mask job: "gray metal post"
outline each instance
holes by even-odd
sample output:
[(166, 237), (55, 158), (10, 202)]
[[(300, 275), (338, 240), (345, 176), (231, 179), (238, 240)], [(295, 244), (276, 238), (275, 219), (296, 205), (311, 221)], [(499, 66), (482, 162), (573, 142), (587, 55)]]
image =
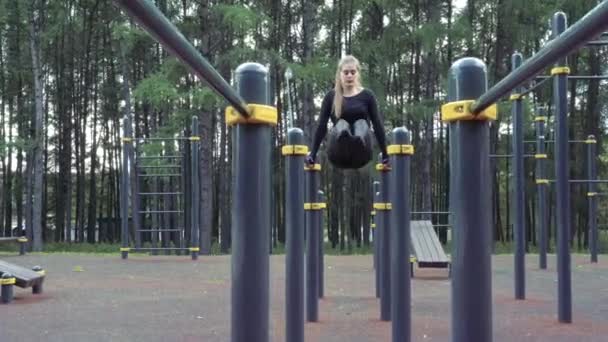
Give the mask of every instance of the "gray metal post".
[(304, 338), (304, 233), (305, 224), (304, 211), (304, 171), (302, 166), (304, 162), (304, 156), (309, 149), (304, 144), (303, 130), (296, 128), (289, 128), (287, 135), (287, 144), (282, 150), (285, 157), (286, 187), (285, 220), (286, 284), (285, 303), (286, 317), (286, 341), (303, 342)]
[(317, 201), (321, 206), (320, 211), (318, 214), (319, 238), (319, 244), (318, 267), (318, 278), (319, 282), (318, 289), (318, 298), (324, 298), (324, 220), (323, 220), (325, 213), (326, 206), (324, 193), (321, 189), (317, 193), (318, 196)]
[[(372, 212), (372, 219), (373, 241), (374, 260), (375, 278), (375, 294), (376, 298), (380, 298), (380, 288), (381, 290), (380, 281), (381, 281), (380, 274), (381, 276), (380, 269), (381, 265), (380, 260), (380, 240), (381, 236), (379, 226), (380, 228), (379, 217), (377, 211), (373, 209)], [(373, 203), (379, 202), (379, 198), (380, 182), (374, 180), (372, 190), (373, 188)]]
[[(127, 259), (129, 251), (129, 241), (128, 220), (129, 212), (128, 208), (129, 192), (129, 169), (128, 146), (133, 143), (133, 137), (127, 135), (129, 132), (129, 121), (126, 116), (123, 120), (123, 136), (122, 141), (123, 147), (121, 185), (121, 198), (120, 202), (121, 218), (121, 246), (120, 250), (122, 259)], [(135, 211), (133, 215), (136, 215)]]
[[(390, 214), (391, 203), (389, 202), (390, 180), (390, 169), (383, 164), (377, 164), (376, 169), (381, 172), (381, 183), (380, 202), (375, 205), (376, 215), (381, 218), (382, 226), (381, 224), (382, 234), (380, 250), (381, 256), (381, 278), (380, 319), (383, 321), (391, 321), (391, 286), (390, 253), (391, 229), (392, 221), (389, 214)], [(409, 260), (409, 257), (403, 260), (405, 266)]]
[[(525, 195), (524, 188), (525, 184), (524, 175), (523, 136), (523, 106), (522, 99), (520, 95), (523, 90), (523, 87), (516, 87), (511, 95), (512, 103), (513, 129), (512, 139), (513, 161), (513, 172), (514, 176), (512, 196), (513, 215), (515, 247), (514, 260), (514, 275), (515, 299), (525, 299), (525, 222), (524, 217)], [(512, 55), (512, 73), (521, 66), (523, 58), (519, 52)]]
[(197, 260), (200, 249), (200, 244), (199, 240), (201, 235), (200, 228), (200, 211), (198, 210), (200, 201), (199, 168), (199, 151), (200, 141), (198, 120), (198, 116), (193, 116), (192, 119), (191, 135), (190, 139), (191, 157), (190, 163), (191, 165), (191, 197), (192, 199), (190, 209), (191, 207), (191, 216), (190, 249), (192, 260)]
[(390, 249), (391, 255), (390, 265), (391, 279), (391, 302), (392, 342), (407, 342), (411, 340), (411, 295), (410, 272), (408, 267), (404, 267), (404, 263), (409, 264), (410, 248), (410, 160), (414, 150), (410, 143), (410, 134), (404, 127), (393, 129), (393, 145), (389, 146), (388, 153), (392, 155), (391, 164), (393, 169), (390, 189), (391, 217), (391, 245)]
[[(442, 119), (450, 123), (450, 164), (451, 175), (450, 194), (453, 230), (452, 271), (452, 341), (457, 342), (483, 341), (492, 342), (491, 241), (492, 237), (491, 212), (491, 185), (489, 151), (489, 126), (486, 120), (469, 120), (456, 114), (460, 113), (458, 104), (451, 112), (449, 108), (455, 101), (472, 100), (477, 98), (487, 90), (487, 70), (485, 64), (477, 58), (464, 58), (457, 61), (451, 66), (448, 77), (448, 103), (442, 109)], [(488, 112), (487, 117), (493, 117)]]
[[(270, 219), (270, 175), (272, 171), (270, 160), (272, 144), (272, 126), (276, 124), (276, 109), (272, 108), (273, 118), (265, 118), (263, 114), (255, 122), (227, 110), (227, 120), (231, 125), (235, 143), (233, 163), (232, 252), (231, 264), (232, 274), (232, 311), (231, 341), (236, 342), (267, 342), (269, 338), (269, 255), (268, 251)], [(262, 65), (255, 63), (246, 63), (239, 66), (235, 73), (236, 87), (240, 96), (249, 103), (266, 105), (268, 97), (266, 93), (268, 78), (268, 70)], [(252, 117), (257, 117), (258, 108), (264, 114), (264, 107), (258, 107), (252, 111)]]
[[(567, 90), (567, 79), (568, 71), (565, 58), (561, 58), (551, 72), (554, 76), (553, 85), (554, 103), (556, 120), (555, 125), (555, 149), (556, 201), (557, 245), (558, 291), (558, 320), (563, 323), (568, 323), (572, 322), (571, 293), (571, 279), (569, 241), (570, 233), (570, 191), (568, 183), (569, 159), (568, 129), (567, 114), (568, 107)], [(557, 37), (566, 30), (567, 25), (566, 16), (562, 11), (553, 15), (552, 26), (553, 37)]]
[(1, 290), (0, 299), (1, 303), (9, 303), (13, 300), (14, 296), (14, 286), (16, 279), (12, 274), (8, 273), (3, 273), (0, 279), (0, 292)]
[(547, 222), (547, 193), (549, 181), (546, 178), (546, 162), (547, 156), (545, 150), (545, 128), (546, 116), (544, 116), (544, 109), (539, 109), (539, 116), (535, 117), (536, 133), (536, 153), (535, 157), (536, 161), (536, 178), (538, 207), (537, 214), (539, 245), (539, 269), (547, 269), (547, 251), (548, 247)]
[(319, 274), (319, 254), (318, 250), (319, 238), (318, 216), (321, 212), (316, 202), (317, 196), (317, 190), (319, 187), (319, 175), (321, 168), (320, 163), (313, 166), (306, 166), (307, 175), (305, 204), (306, 220), (306, 281), (306, 306), (307, 322), (318, 322)]
[[(598, 238), (597, 223), (597, 184), (591, 181), (588, 185), (588, 212), (589, 240), (590, 260), (593, 264), (598, 262), (597, 249)], [(589, 135), (586, 142), (587, 144), (587, 165), (588, 179), (593, 180), (597, 179), (596, 154), (596, 141), (594, 135)]]

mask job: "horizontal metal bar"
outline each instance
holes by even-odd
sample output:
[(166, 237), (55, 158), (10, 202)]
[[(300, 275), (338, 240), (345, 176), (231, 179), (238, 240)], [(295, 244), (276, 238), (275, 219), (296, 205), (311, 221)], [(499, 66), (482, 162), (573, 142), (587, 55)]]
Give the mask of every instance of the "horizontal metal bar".
[(182, 166), (180, 165), (168, 165), (164, 166), (160, 165), (138, 165), (139, 168), (152, 169), (172, 168), (182, 168)]
[(548, 79), (544, 79), (539, 82), (535, 82), (535, 84), (530, 87), (529, 88), (524, 90), (521, 94), (518, 95), (523, 96), (524, 96), (531, 92), (542, 85), (543, 84), (549, 79), (547, 78)]
[[(508, 158), (513, 157), (513, 154), (490, 154), (489, 156), (492, 158)], [(524, 154), (523, 157), (530, 158), (532, 158), (536, 156), (533, 154)]]
[(239, 113), (245, 117), (250, 117), (247, 108), (247, 104), (243, 99), (224, 79), (199, 52), (185, 37), (164, 15), (151, 1), (143, 0), (114, 0), (151, 35), (176, 57), (177, 57), (198, 76), (231, 104)]
[(593, 46), (603, 46), (608, 45), (608, 41), (606, 40), (593, 40), (595, 41), (590, 41), (586, 43), (586, 45)]
[(160, 195), (179, 195), (184, 194), (181, 192), (144, 192), (140, 193), (137, 194), (145, 196)]
[[(587, 140), (570, 140), (567, 142), (572, 143), (587, 143)], [(522, 142), (527, 143), (537, 143), (537, 141), (535, 140), (525, 140)], [(556, 141), (552, 140), (541, 140), (541, 142), (548, 143), (553, 143)]]
[(183, 211), (179, 210), (149, 210), (147, 211), (139, 211), (140, 214), (153, 213), (183, 213)]
[(567, 180), (571, 183), (608, 183), (608, 180), (603, 180), (598, 179), (594, 180)]
[(158, 156), (136, 156), (136, 159), (172, 159), (183, 158), (183, 156), (179, 155), (160, 155)]
[(450, 212), (436, 212), (430, 211), (432, 212), (418, 211), (412, 211), (411, 214), (453, 214)]
[(178, 177), (183, 176), (180, 174), (138, 174), (138, 177)]
[(556, 38), (547, 43), (544, 47), (524, 63), (495, 85), (479, 98), (476, 102), (471, 105), (471, 112), (475, 114), (479, 113), (493, 104), (530, 78), (537, 74), (547, 67), (576, 50), (588, 41), (602, 33), (608, 26), (608, 1), (603, 1)]
[(189, 250), (188, 246), (183, 248), (179, 247), (174, 248), (170, 247), (164, 248), (160, 247), (158, 248), (130, 248), (129, 252), (146, 251), (170, 251), (168, 250), (176, 251), (180, 251)]
[(450, 224), (433, 224), (433, 227), (452, 227), (452, 225)]
[(180, 231), (184, 231), (184, 229), (139, 229), (141, 230), (137, 230), (137, 232), (163, 232)]
[[(608, 75), (568, 75), (567, 77), (568, 79), (577, 80), (604, 80), (608, 79)], [(540, 75), (535, 77), (537, 79), (543, 79), (543, 80), (552, 78), (553, 76), (544, 75)]]
[(189, 140), (189, 137), (143, 137), (138, 137), (140, 138), (135, 138), (135, 140), (140, 141), (178, 141)]

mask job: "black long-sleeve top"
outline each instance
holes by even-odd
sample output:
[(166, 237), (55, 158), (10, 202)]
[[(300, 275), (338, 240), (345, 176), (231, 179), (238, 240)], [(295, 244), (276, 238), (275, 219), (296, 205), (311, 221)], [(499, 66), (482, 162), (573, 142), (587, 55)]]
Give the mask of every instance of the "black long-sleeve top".
[[(372, 123), (375, 135), (381, 150), (383, 158), (387, 158), (385, 133), (383, 125), (380, 121), (378, 112), (378, 108), (375, 96), (371, 90), (364, 89), (356, 95), (348, 97), (344, 97), (341, 119), (343, 119), (352, 125), (360, 118)], [(318, 151), (319, 147), (327, 132), (327, 123), (330, 118), (334, 125), (338, 120), (333, 110), (334, 95), (336, 91), (332, 90), (326, 94), (322, 103), (318, 127), (315, 133), (313, 144), (311, 151), (311, 155), (314, 159)]]

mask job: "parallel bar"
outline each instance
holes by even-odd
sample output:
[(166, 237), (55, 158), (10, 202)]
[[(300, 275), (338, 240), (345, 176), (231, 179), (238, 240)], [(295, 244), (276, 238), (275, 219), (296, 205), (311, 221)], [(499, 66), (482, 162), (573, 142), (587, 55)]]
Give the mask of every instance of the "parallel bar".
[[(555, 112), (555, 142), (554, 146), (556, 185), (556, 202), (557, 246), (558, 296), (558, 320), (563, 323), (572, 323), (571, 262), (569, 246), (570, 234), (570, 190), (568, 186), (569, 159), (568, 130), (568, 123), (567, 74), (559, 74), (553, 78), (553, 92)], [(559, 42), (563, 36), (575, 36), (567, 33), (574, 30), (578, 25), (572, 26), (568, 31), (564, 32), (567, 26), (566, 15), (562, 12), (558, 12), (553, 16), (552, 25), (553, 37), (558, 37), (551, 42)], [(594, 12), (593, 16), (587, 15), (577, 23), (586, 23), (586, 18), (595, 17), (597, 13), (602, 13), (602, 22), (590, 27), (597, 31), (580, 36), (578, 47), (586, 38), (599, 34), (608, 23), (605, 18), (608, 14), (608, 2), (604, 2), (596, 8), (604, 8), (600, 11)], [(558, 55), (556, 68), (567, 66), (565, 56), (567, 51), (563, 51)], [(583, 27), (579, 30), (583, 32)]]
[(184, 157), (180, 155), (158, 155), (156, 156), (137, 156), (136, 160), (137, 159), (179, 159)]
[[(525, 242), (526, 232), (524, 216), (525, 192), (524, 160), (523, 127), (523, 105), (521, 97), (519, 99), (512, 101), (513, 132), (512, 136), (513, 164), (513, 190), (511, 199), (514, 210), (514, 220), (513, 225), (515, 245), (514, 262), (514, 285), (515, 299), (521, 300), (525, 299)], [(519, 52), (512, 55), (512, 73), (516, 72), (522, 63), (523, 57)], [(519, 87), (514, 89), (513, 94), (519, 93), (523, 90)]]
[[(608, 79), (608, 75), (569, 75), (566, 77), (570, 80), (606, 80)], [(550, 79), (554, 76), (540, 75), (542, 76), (536, 76), (537, 79), (543, 79), (543, 81), (549, 79)]]
[[(537, 218), (539, 227), (538, 231), (539, 241), (539, 269), (547, 269), (547, 251), (548, 247), (547, 220), (547, 187), (543, 184), (537, 184), (537, 195), (538, 203)], [(545, 121), (538, 120), (535, 121), (536, 137), (536, 152), (539, 154), (545, 154), (545, 146), (544, 142), (545, 128)], [(536, 173), (535, 177), (538, 179), (545, 179), (546, 175), (546, 160), (540, 158), (536, 160)], [(542, 107), (539, 111), (539, 116), (544, 116), (546, 110)]]
[(168, 232), (179, 231), (183, 231), (183, 229), (140, 229), (139, 232)]
[(181, 177), (181, 174), (138, 174), (138, 177)]
[(134, 139), (137, 141), (179, 141), (188, 140), (191, 138), (189, 137), (151, 137), (147, 138), (143, 137), (139, 137)]
[(528, 60), (516, 71), (511, 73), (490, 89), (483, 94), (471, 107), (471, 111), (476, 115), (493, 104), (510, 92), (514, 88), (540, 72), (549, 65), (558, 61), (571, 52), (576, 50), (588, 41), (603, 32), (608, 26), (608, 2), (603, 1), (566, 31), (562, 33), (546, 45), (537, 53)]
[(147, 192), (143, 193), (137, 193), (140, 195), (145, 196), (162, 195), (181, 195), (184, 193), (180, 192)]
[[(411, 338), (411, 282), (409, 269), (404, 266), (404, 261), (410, 258), (410, 171), (411, 155), (391, 155), (392, 172), (394, 176), (392, 177), (390, 187), (391, 221), (399, 224), (392, 224), (391, 231), (391, 257), (390, 261), (391, 283), (391, 298), (392, 342), (409, 342)], [(411, 139), (410, 134), (404, 127), (392, 129), (393, 143), (397, 145), (409, 145)]]
[[(304, 326), (305, 322), (304, 313), (305, 308), (304, 303), (305, 290), (304, 285), (305, 281), (304, 264), (304, 244), (305, 214), (303, 210), (305, 191), (304, 184), (305, 180), (303, 167), (304, 155), (286, 155), (285, 160), (285, 195), (285, 254), (285, 275), (285, 293), (286, 341), (304, 342)], [(290, 128), (287, 133), (287, 145), (304, 145), (304, 135), (302, 130), (298, 128)]]
[(146, 211), (140, 211), (138, 212), (142, 214), (149, 213), (183, 213), (183, 210), (148, 210)]
[[(124, 250), (126, 248), (129, 246), (129, 238), (128, 223), (129, 209), (128, 211), (129, 203), (129, 167), (128, 144), (124, 143), (122, 151), (122, 167), (120, 197), (121, 227), (121, 246), (123, 250), (121, 253), (121, 259), (128, 259), (128, 251)], [(123, 120), (123, 135), (127, 136), (128, 133), (129, 121), (126, 116)]]
[(247, 108), (247, 104), (244, 100), (222, 77), (197, 50), (162, 13), (151, 1), (141, 0), (115, 0), (114, 2), (118, 4), (150, 34), (175, 56), (179, 58), (186, 65), (198, 76), (223, 97), (244, 117), (250, 117)]
[(179, 165), (167, 165), (161, 166), (163, 165), (138, 165), (138, 168), (145, 169), (155, 169), (174, 168), (180, 168), (183, 166)]
[(189, 248), (168, 247), (155, 247), (157, 248), (151, 247), (143, 247), (141, 248), (130, 248), (130, 252), (137, 251), (178, 251), (189, 250)]
[[(489, 154), (490, 158), (511, 158), (515, 155), (513, 154)], [(524, 154), (521, 156), (529, 158), (533, 158), (536, 156), (533, 154)]]
[(447, 212), (429, 211), (411, 211), (410, 214), (444, 214), (448, 215), (452, 214), (451, 212)]
[[(190, 247), (203, 247), (201, 240), (202, 234), (200, 224), (201, 220), (200, 219), (201, 212), (197, 209), (200, 208), (200, 181), (199, 152), (200, 144), (198, 140), (193, 140), (190, 145), (191, 151), (191, 170), (190, 174), (191, 180), (191, 187), (190, 191), (191, 201), (190, 209), (191, 207)], [(199, 132), (199, 121), (197, 116), (192, 116), (191, 131), (193, 136), (198, 136)], [(191, 259), (194, 260), (198, 259), (198, 251), (194, 250), (191, 253)], [(203, 253), (208, 253), (208, 251), (203, 251)]]
[(522, 97), (533, 91), (545, 83), (548, 79), (549, 78), (545, 79), (544, 79), (539, 82), (535, 82), (532, 86), (522, 91), (519, 95)]
[(591, 46), (604, 46), (608, 45), (608, 41), (606, 40), (595, 40), (593, 41), (588, 41), (586, 44), (586, 45)]
[[(598, 242), (597, 219), (597, 201), (596, 196), (588, 196), (588, 218), (589, 240), (590, 260), (593, 264), (598, 262)], [(587, 177), (590, 179), (597, 179), (596, 152), (595, 136), (591, 135), (587, 139), (591, 142), (587, 144)], [(595, 194), (597, 190), (597, 186), (596, 183), (589, 183), (588, 188), (588, 194)]]

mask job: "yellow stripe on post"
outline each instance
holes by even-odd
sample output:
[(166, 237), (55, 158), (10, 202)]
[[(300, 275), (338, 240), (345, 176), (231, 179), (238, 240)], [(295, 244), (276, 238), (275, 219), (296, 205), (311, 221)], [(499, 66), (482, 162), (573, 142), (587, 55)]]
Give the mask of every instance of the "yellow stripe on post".
[(588, 192), (587, 195), (588, 197), (592, 197), (597, 196), (597, 192)]
[(229, 127), (237, 124), (266, 124), (276, 126), (278, 122), (278, 112), (276, 107), (258, 104), (248, 104), (247, 107), (250, 117), (243, 117), (233, 106), (228, 106), (225, 111), (226, 122)]
[(22, 243), (27, 243), (28, 241), (29, 240), (25, 237), (19, 237), (17, 240), (17, 242)]
[(383, 163), (380, 163), (376, 164), (376, 170), (382, 172), (388, 172), (392, 169), (391, 168), (389, 165), (381, 164)]
[(16, 278), (12, 277), (13, 278), (6, 278), (4, 279), (0, 278), (0, 285), (5, 286), (11, 285), (15, 285), (16, 283)]
[(588, 144), (596, 144), (597, 142), (597, 141), (593, 139), (592, 139), (585, 140), (585, 143)]
[(534, 157), (536, 159), (547, 159), (547, 154), (535, 154)]
[(376, 224), (372, 223), (371, 226), (372, 229), (376, 228)]
[(545, 122), (549, 119), (545, 116), (538, 116), (534, 118), (534, 121), (537, 122)]
[(570, 68), (568, 67), (555, 67), (551, 69), (551, 76), (557, 75), (561, 75), (566, 74), (566, 75), (570, 74)]
[(520, 94), (511, 94), (509, 98), (510, 101), (520, 100), (522, 99), (522, 95)]
[(286, 145), (282, 147), (281, 151), (283, 156), (292, 155), (306, 155), (308, 152), (308, 146), (304, 145)]
[(536, 179), (535, 183), (538, 185), (545, 184), (549, 184), (549, 180), (547, 179)]
[(377, 202), (373, 204), (374, 209), (377, 210), (391, 210), (392, 208), (392, 204), (390, 203), (382, 203)]
[(376, 211), (371, 211), (371, 216), (375, 216), (376, 215)]
[(412, 145), (391, 145), (387, 146), (387, 153), (390, 155), (413, 155), (414, 153), (414, 146)]
[(121, 139), (122, 143), (127, 144), (127, 143), (131, 143), (133, 142), (133, 138), (131, 137), (122, 137)]
[(493, 104), (483, 111), (476, 115), (473, 114), (470, 109), (475, 100), (465, 100), (461, 101), (456, 101), (444, 104), (441, 108), (441, 120), (445, 122), (478, 120), (483, 121), (492, 120), (496, 120), (497, 116), (497, 105)]
[(190, 247), (189, 250), (191, 252), (199, 252), (200, 250), (200, 248), (198, 247)]
[(130, 248), (128, 247), (121, 247), (120, 250), (120, 252), (129, 252), (130, 250)]
[(201, 139), (201, 137), (199, 136), (193, 136), (189, 137), (189, 140), (192, 141), (200, 141)]
[(304, 170), (307, 171), (321, 171), (321, 164), (315, 164), (311, 166), (309, 165), (304, 165)]

